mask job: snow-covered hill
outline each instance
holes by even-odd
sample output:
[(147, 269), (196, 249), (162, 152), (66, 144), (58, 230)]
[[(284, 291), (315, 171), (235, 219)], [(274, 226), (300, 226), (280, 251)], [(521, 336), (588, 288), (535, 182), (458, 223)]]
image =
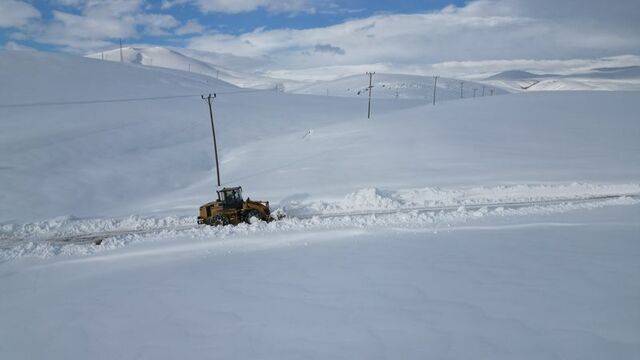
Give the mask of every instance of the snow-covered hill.
[[(1, 130), (0, 135), (0, 197), (0, 221), (21, 222), (64, 215), (82, 216), (112, 214), (124, 215), (139, 212), (141, 205), (171, 191), (183, 189), (210, 177), (212, 166), (210, 128), (207, 109), (199, 94), (218, 92), (215, 105), (221, 151), (225, 162), (232, 161), (224, 156), (238, 145), (296, 131), (302, 133), (317, 126), (366, 117), (366, 103), (359, 99), (334, 99), (283, 94), (272, 91), (246, 91), (222, 81), (192, 72), (103, 61), (52, 53), (1, 51), (0, 55), (1, 105), (82, 102), (90, 103), (49, 106), (0, 107)], [(415, 101), (381, 101), (376, 104), (376, 113), (417, 105)], [(157, 98), (149, 101), (111, 102), (113, 99)], [(211, 185), (198, 201), (202, 202), (212, 195)], [(96, 103), (92, 100), (107, 100)]]
[[(110, 102), (48, 106), (0, 107), (3, 124), (0, 160), (5, 170), (0, 173), (2, 184), (1, 221), (22, 222), (63, 215), (86, 216), (166, 213), (188, 214), (211, 194), (212, 174), (211, 144), (207, 109), (199, 94), (218, 92), (215, 105), (222, 159), (223, 183), (246, 185), (250, 191), (277, 201), (302, 193), (309, 199), (340, 197), (364, 187), (394, 187), (407, 188), (447, 184), (494, 185), (503, 181), (574, 181), (631, 179), (640, 167), (632, 149), (637, 149), (637, 124), (630, 115), (637, 113), (636, 94), (570, 94), (476, 98), (424, 107), (424, 100), (376, 99), (373, 104), (373, 120), (366, 123), (366, 97), (335, 97), (283, 94), (270, 91), (250, 92), (196, 73), (36, 52), (2, 52), (0, 58), (4, 104), (106, 100), (125, 98), (160, 98), (148, 101)], [(586, 160), (578, 167), (575, 158), (584, 158), (593, 153), (608, 158), (607, 162)], [(380, 76), (374, 91), (387, 88), (386, 76)], [(444, 80), (443, 97), (458, 90), (448, 89)], [(575, 127), (583, 128), (583, 135), (572, 137)], [(610, 122), (600, 122), (605, 113)], [(531, 164), (545, 163), (544, 169)], [(469, 174), (469, 166), (478, 170)]]
[(503, 87), (512, 91), (555, 91), (559, 90), (563, 91), (576, 90), (606, 90), (610, 91), (621, 90), (625, 91), (634, 90), (640, 90), (640, 67), (636, 66), (630, 66), (628, 67), (600, 68), (592, 69), (591, 71), (565, 75), (547, 74), (536, 74), (519, 70), (506, 71), (492, 76), (485, 79), (485, 81), (495, 86)]
[[(208, 76), (228, 82), (240, 87), (262, 89), (272, 89), (278, 84), (282, 83), (282, 80), (269, 78), (255, 73), (247, 68), (254, 63), (246, 59), (224, 54), (207, 53), (194, 51), (170, 49), (158, 46), (127, 46), (122, 48), (122, 61), (140, 65), (160, 67), (191, 72)], [(117, 62), (121, 62), (120, 48), (87, 55), (90, 58)], [(246, 73), (236, 68), (246, 68)], [(189, 52), (190, 56), (182, 52)]]
[[(389, 99), (397, 98), (406, 99), (421, 99), (427, 101), (432, 101), (433, 95), (434, 78), (425, 76), (376, 73), (373, 78), (373, 97)], [(329, 81), (318, 82), (310, 85), (305, 85), (291, 90), (292, 93), (349, 97), (368, 97), (368, 86), (369, 76), (363, 75), (354, 75)], [(438, 77), (437, 84), (436, 101), (461, 99), (461, 95), (465, 98), (473, 97), (475, 88), (476, 96), (482, 96), (483, 86), (486, 96), (491, 96), (491, 89), (495, 95), (508, 93), (503, 89), (471, 81), (464, 81), (456, 79)]]
[(489, 77), (484, 80), (517, 80), (532, 79), (548, 77), (557, 77), (557, 75), (551, 74), (535, 74), (527, 71), (519, 70), (511, 70), (507, 71), (504, 71)]

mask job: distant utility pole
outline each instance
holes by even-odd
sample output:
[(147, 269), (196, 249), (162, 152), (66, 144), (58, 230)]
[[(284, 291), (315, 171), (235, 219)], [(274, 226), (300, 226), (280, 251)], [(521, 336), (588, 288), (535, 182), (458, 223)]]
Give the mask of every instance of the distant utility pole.
[(435, 107), (436, 101), (436, 89), (437, 81), (439, 76), (434, 76), (434, 80), (433, 95), (433, 104)]
[(200, 95), (203, 100), (207, 100), (209, 109), (211, 124), (212, 129), (213, 143), (215, 159), (216, 166), (217, 182), (217, 186), (219, 187), (221, 186), (220, 175), (218, 156), (216, 137), (214, 123), (212, 107), (212, 101), (216, 96), (215, 92), (212, 97), (212, 94), (210, 94), (206, 97), (204, 95)]
[(123, 61), (123, 56), (122, 43), (122, 39), (119, 40), (120, 48), (120, 60), (122, 64)]
[(482, 97), (486, 96), (485, 95), (485, 87), (483, 84), (482, 89)]
[(490, 88), (490, 96), (493, 96), (494, 92), (494, 91), (493, 87), (491, 90)]
[(369, 92), (368, 97), (368, 119), (370, 119), (371, 115), (371, 107), (372, 89), (373, 87), (372, 82), (372, 78), (375, 73), (376, 72), (368, 72), (365, 74), (369, 75), (369, 84), (368, 88)]
[(216, 70), (216, 79), (219, 79), (219, 70)]
[(462, 80), (460, 83), (460, 98), (463, 99), (463, 86), (464, 82)]

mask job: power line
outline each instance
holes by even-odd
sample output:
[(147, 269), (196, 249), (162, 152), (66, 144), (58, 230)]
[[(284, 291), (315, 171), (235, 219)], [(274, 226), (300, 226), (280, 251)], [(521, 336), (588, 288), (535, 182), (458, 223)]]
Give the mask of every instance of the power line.
[[(184, 98), (195, 97), (199, 97), (203, 94), (199, 93), (197, 94), (171, 95), (165, 96), (130, 98), (102, 99), (83, 100), (75, 101), (45, 102), (19, 103), (15, 104), (0, 104), (0, 108), (18, 108), (27, 107), (50, 106), (79, 105), (107, 103), (132, 102), (141, 101), (147, 101), (162, 100)], [(266, 90), (240, 90), (236, 91), (217, 92), (218, 95), (223, 94), (239, 94), (248, 93), (263, 92)]]

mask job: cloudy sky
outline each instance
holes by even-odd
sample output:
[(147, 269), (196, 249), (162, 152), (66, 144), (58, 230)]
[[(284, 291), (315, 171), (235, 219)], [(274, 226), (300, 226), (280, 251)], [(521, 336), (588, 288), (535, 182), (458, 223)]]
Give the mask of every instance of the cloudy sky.
[(342, 69), (346, 72), (367, 68), (419, 73), (436, 69), (458, 71), (479, 66), (486, 69), (521, 68), (564, 71), (595, 64), (636, 65), (640, 54), (640, 0), (597, 1), (593, 0), (483, 0), (459, 1), (287, 0), (0, 0), (0, 45), (7, 49), (35, 48), (41, 50), (86, 53), (112, 48), (121, 37), (125, 43), (155, 44), (226, 53), (257, 59), (274, 72), (283, 71), (307, 72), (329, 68)]

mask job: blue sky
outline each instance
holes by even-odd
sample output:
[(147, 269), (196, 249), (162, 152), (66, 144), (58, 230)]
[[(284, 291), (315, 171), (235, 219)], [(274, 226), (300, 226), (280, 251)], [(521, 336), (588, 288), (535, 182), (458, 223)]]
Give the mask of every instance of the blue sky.
[[(218, 11), (203, 11), (197, 0), (147, 0), (140, 1), (142, 10), (149, 13), (169, 15), (180, 23), (195, 21), (208, 31), (232, 34), (239, 34), (249, 32), (259, 28), (268, 30), (285, 28), (296, 29), (303, 29), (321, 27), (338, 24), (347, 20), (357, 18), (365, 18), (378, 14), (407, 14), (420, 13), (438, 10), (450, 5), (463, 5), (464, 1), (437, 0), (425, 1), (352, 0), (342, 1), (291, 1), (301, 5), (294, 5), (295, 9), (272, 9), (267, 6), (257, 6), (251, 10), (241, 11), (226, 11), (222, 5)], [(85, 4), (93, 0), (1, 0), (27, 4), (39, 12), (38, 21), (44, 24), (55, 21), (54, 12), (62, 12), (82, 16)], [(173, 45), (182, 46), (189, 34), (163, 34), (159, 35), (140, 32), (134, 36), (124, 36), (125, 42)], [(64, 46), (53, 44), (34, 38), (15, 38), (16, 27), (0, 27), (0, 44), (10, 41), (41, 50), (64, 50)], [(126, 3), (130, 0), (94, 0), (98, 2)]]
[(86, 54), (116, 47), (121, 37), (125, 44), (168, 45), (185, 49), (229, 54), (250, 59), (264, 68), (275, 71), (288, 70), (336, 68), (358, 71), (362, 68), (424, 73), (428, 69), (463, 69), (472, 67), (540, 69), (550, 71), (566, 68), (579, 68), (593, 59), (603, 59), (613, 65), (635, 65), (640, 53), (640, 0), (618, 0), (611, 2), (596, 0), (449, 0), (421, 1), (341, 0), (0, 0), (0, 47), (12, 50), (28, 47), (44, 50)]

